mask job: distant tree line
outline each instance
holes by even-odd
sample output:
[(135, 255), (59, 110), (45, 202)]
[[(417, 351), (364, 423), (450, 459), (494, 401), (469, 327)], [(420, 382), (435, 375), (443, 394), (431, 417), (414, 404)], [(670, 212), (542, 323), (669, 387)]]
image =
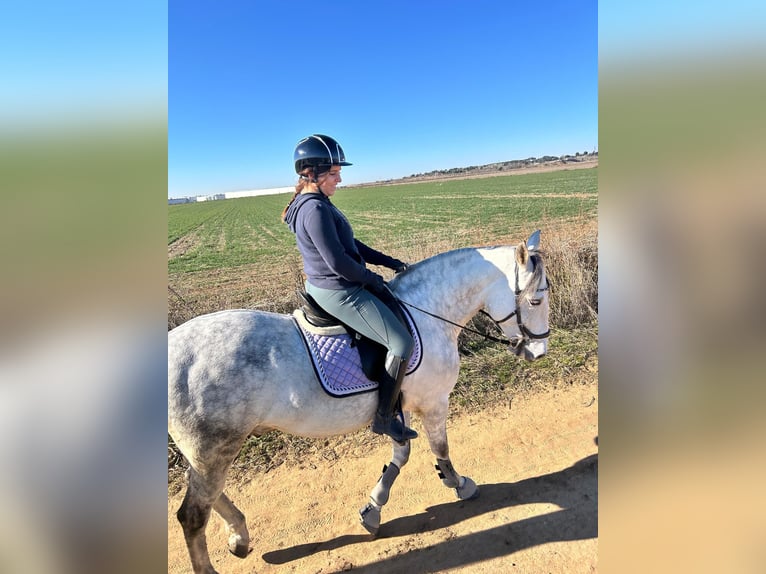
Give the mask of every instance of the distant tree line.
[(558, 161), (563, 163), (578, 162), (591, 157), (598, 157), (598, 151), (591, 152), (585, 151), (583, 152), (578, 152), (574, 155), (568, 155), (556, 156), (546, 155), (539, 158), (535, 157), (531, 157), (524, 159), (507, 161), (475, 166), (460, 167), (414, 174), (407, 176), (401, 179), (416, 178), (423, 178), (467, 174), (471, 172), (477, 172), (500, 171), (518, 169)]

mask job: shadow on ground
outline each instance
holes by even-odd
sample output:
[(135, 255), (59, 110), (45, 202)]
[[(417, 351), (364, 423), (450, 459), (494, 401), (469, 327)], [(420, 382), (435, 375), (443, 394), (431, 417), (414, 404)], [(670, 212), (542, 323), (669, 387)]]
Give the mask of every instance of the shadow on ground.
[[(548, 503), (560, 506), (560, 510), (462, 536), (457, 536), (424, 548), (416, 548), (366, 565), (354, 566), (354, 573), (369, 573), (417, 571), (427, 558), (431, 571), (444, 570), (508, 555), (523, 549), (546, 543), (597, 538), (597, 484), (598, 454), (593, 454), (563, 470), (513, 483), (480, 484), (480, 498), (473, 500), (452, 502), (429, 507), (425, 512), (410, 516), (397, 518), (381, 525), (377, 538), (396, 538), (444, 529), (474, 517), (512, 507), (536, 503)], [(372, 536), (366, 535), (345, 535), (328, 540), (303, 544), (263, 554), (264, 561), (274, 564), (283, 564), (321, 552), (370, 541)]]

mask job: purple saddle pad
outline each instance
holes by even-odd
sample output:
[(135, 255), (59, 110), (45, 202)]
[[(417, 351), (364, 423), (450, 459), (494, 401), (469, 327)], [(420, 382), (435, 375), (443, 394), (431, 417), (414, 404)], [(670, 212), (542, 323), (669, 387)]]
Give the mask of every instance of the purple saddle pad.
[[(318, 328), (308, 323), (301, 310), (296, 310), (293, 316), (303, 337), (316, 373), (322, 387), (332, 397), (343, 397), (372, 391), (378, 388), (378, 383), (367, 378), (362, 369), (358, 350), (351, 346), (352, 339), (342, 327)], [(405, 308), (404, 314), (415, 343), (413, 351), (407, 366), (407, 376), (415, 371), (421, 362), (421, 342), (415, 324)]]

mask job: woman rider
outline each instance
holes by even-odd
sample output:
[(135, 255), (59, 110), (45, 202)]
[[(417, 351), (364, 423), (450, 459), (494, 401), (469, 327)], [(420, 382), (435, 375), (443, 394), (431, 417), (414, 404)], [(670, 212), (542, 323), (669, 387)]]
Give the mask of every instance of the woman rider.
[(341, 180), (341, 167), (350, 166), (339, 143), (327, 135), (314, 134), (301, 140), (294, 150), (295, 171), (300, 176), (293, 197), (281, 216), (295, 234), (307, 279), (305, 289), (325, 311), (361, 334), (385, 346), (388, 352), (385, 363), (385, 371), (379, 384), (379, 404), (370, 430), (378, 434), (385, 434), (400, 442), (417, 437), (417, 433), (403, 424), (394, 412), (408, 361), (414, 345), (411, 335), (382, 300), (387, 288), (383, 277), (367, 269), (366, 263), (387, 267), (397, 272), (406, 269), (406, 264), (369, 247), (354, 237), (351, 226), (345, 216), (330, 200)]

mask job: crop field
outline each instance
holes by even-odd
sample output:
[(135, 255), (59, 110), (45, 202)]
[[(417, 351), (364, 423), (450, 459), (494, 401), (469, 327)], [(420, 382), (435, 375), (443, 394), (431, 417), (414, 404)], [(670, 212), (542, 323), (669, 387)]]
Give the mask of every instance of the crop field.
[[(532, 174), (346, 189), (340, 188), (332, 200), (348, 217), (358, 238), (372, 246), (412, 262), (428, 252), (428, 245), (448, 249), (472, 245), (496, 243), (511, 238), (516, 242), (526, 233), (549, 222), (595, 218), (597, 210), (597, 168)], [(168, 206), (169, 273), (174, 282), (183, 281), (180, 274), (258, 265), (266, 272), (293, 261), (297, 253), (294, 237), (279, 218), (290, 194), (275, 195)]]
[[(537, 227), (543, 230), (544, 248), (556, 237), (563, 256), (573, 248), (567, 245), (585, 234), (589, 257), (594, 259), (597, 212), (597, 184), (598, 168), (590, 168), (470, 179), (339, 189), (332, 201), (348, 216), (358, 238), (375, 248), (408, 262), (414, 262), (444, 251), (461, 247), (519, 242)], [(199, 314), (230, 308), (251, 308), (288, 313), (296, 303), (295, 290), (302, 283), (300, 258), (293, 235), (279, 217), (290, 198), (290, 194), (273, 195), (168, 206), (168, 226), (169, 328)], [(554, 316), (581, 312), (572, 304), (573, 309), (554, 311)], [(386, 277), (390, 272), (384, 269), (375, 269)], [(563, 325), (572, 323), (572, 319), (563, 317)]]

